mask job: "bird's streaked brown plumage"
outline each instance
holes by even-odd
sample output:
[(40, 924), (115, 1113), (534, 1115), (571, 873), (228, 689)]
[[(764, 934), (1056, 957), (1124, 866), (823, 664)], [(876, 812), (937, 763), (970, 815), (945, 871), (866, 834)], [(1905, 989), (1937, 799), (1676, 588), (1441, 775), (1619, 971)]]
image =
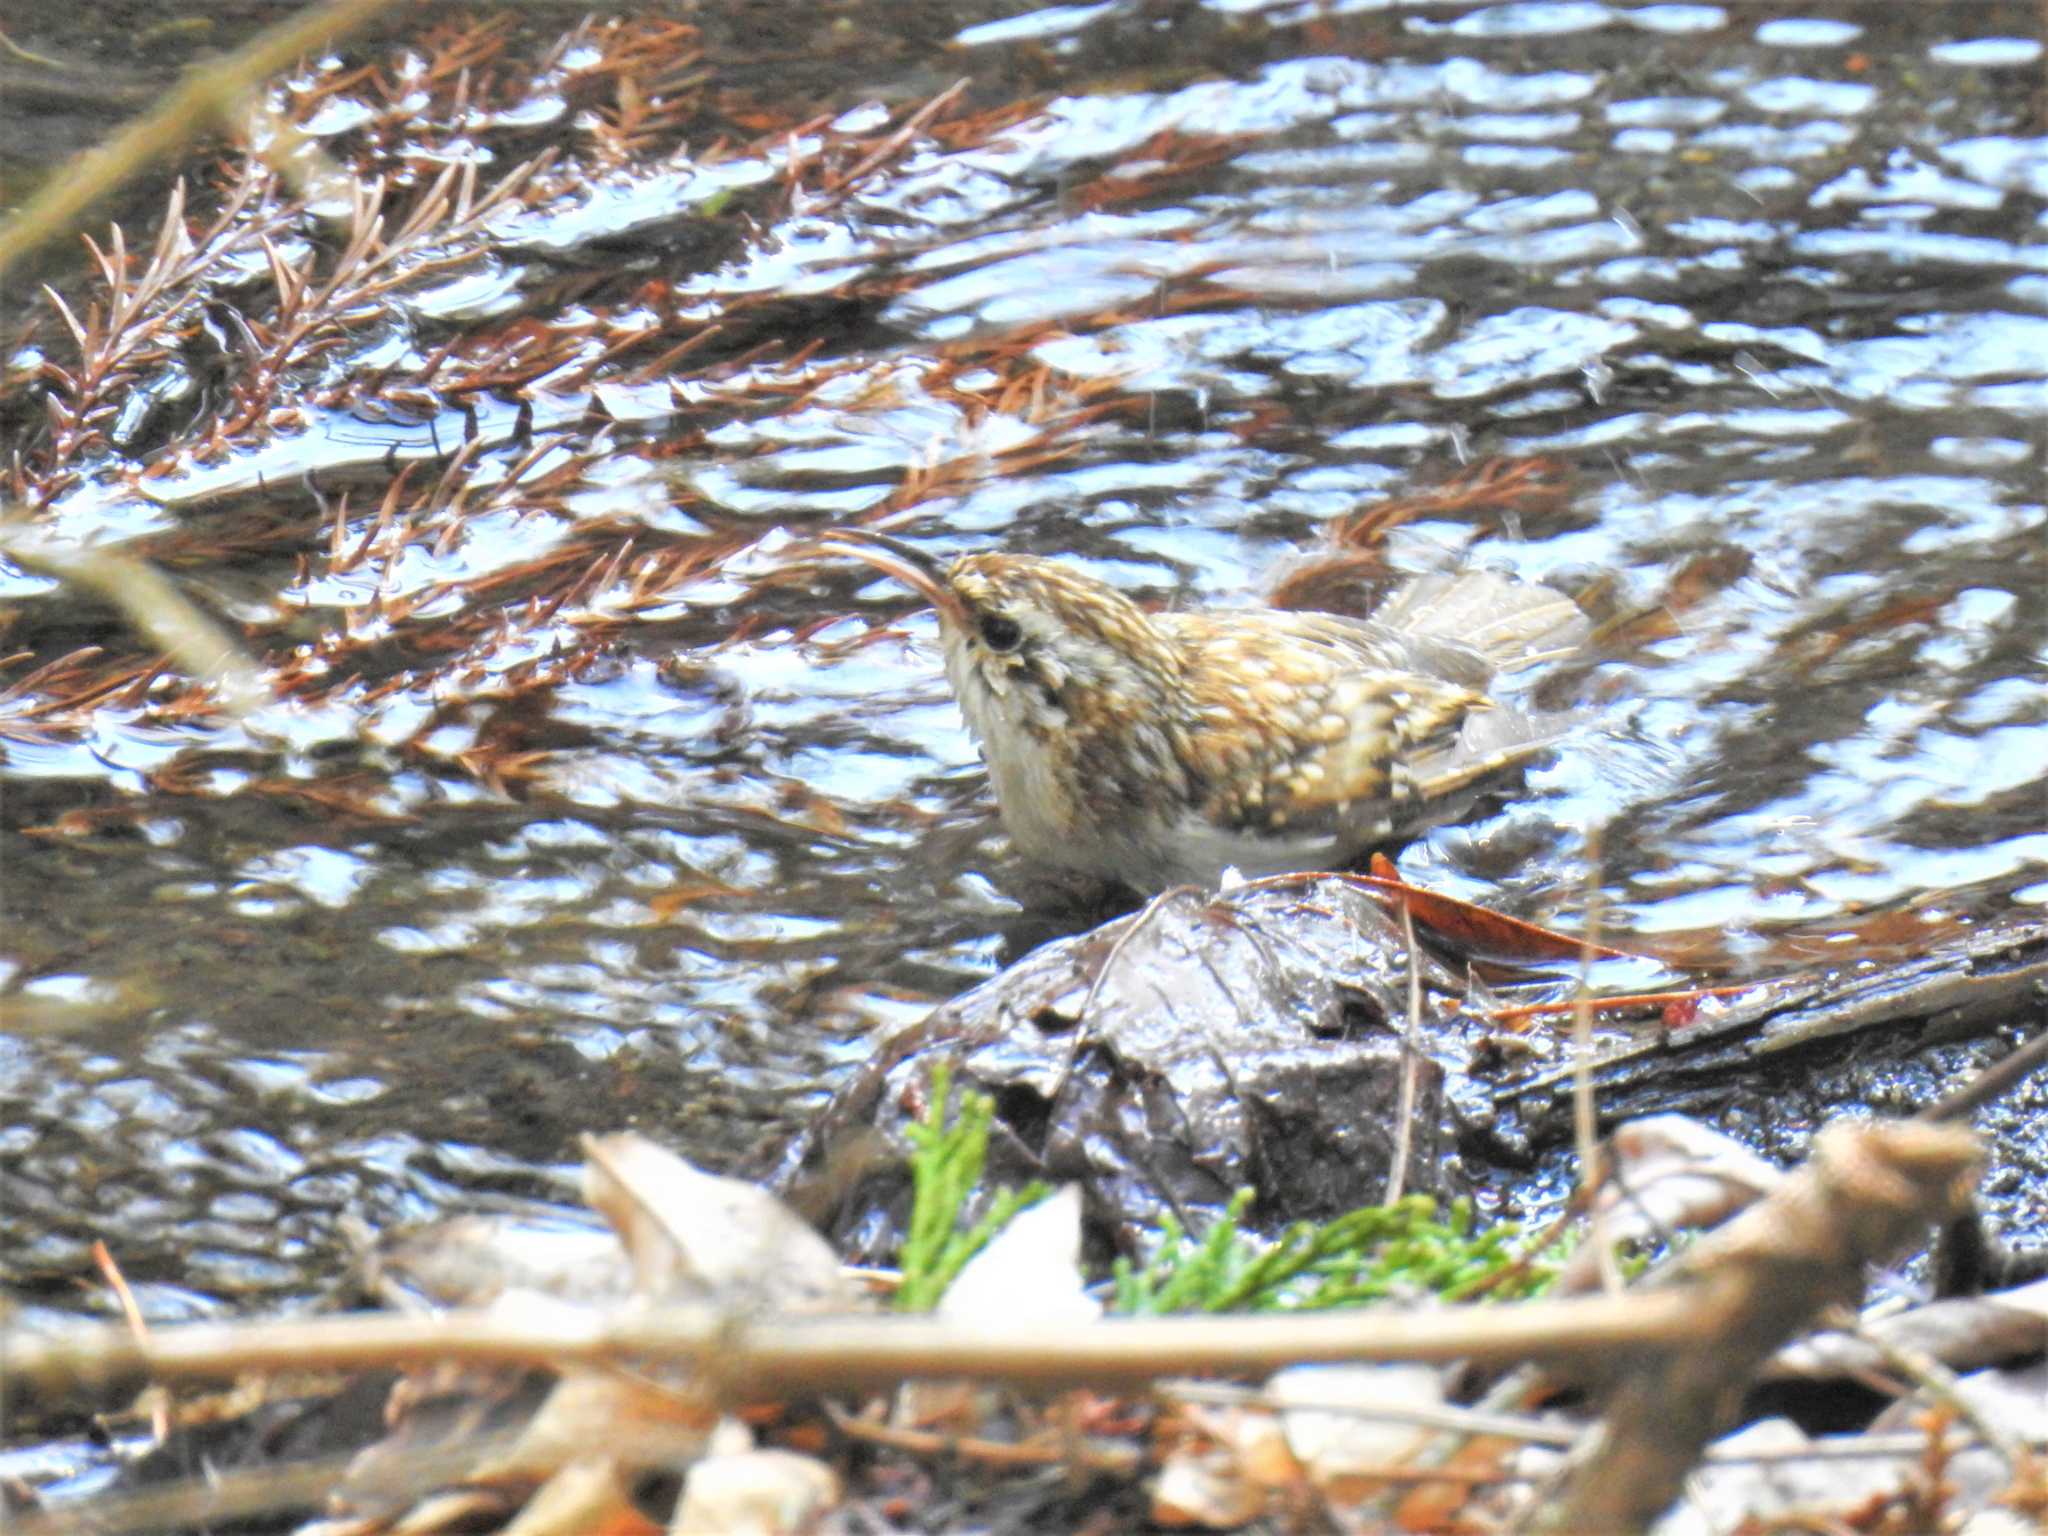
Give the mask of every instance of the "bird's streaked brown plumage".
[(843, 529), (820, 541), (905, 581), (938, 610), (948, 677), (987, 761), (1003, 818), (1019, 850), (1035, 859), (1153, 890), (1184, 882), (1213, 883), (1226, 867), (1250, 876), (1335, 865), (1460, 813), (1472, 792), (1544, 748), (1544, 737), (1486, 693), (1495, 668), (1579, 638), (1584, 619), (1562, 595), (1488, 575), (1418, 579), (1384, 606), (1394, 622), (1271, 610), (1147, 614), (1115, 588), (1060, 562), (1018, 555), (977, 553), (942, 566), (892, 538)]

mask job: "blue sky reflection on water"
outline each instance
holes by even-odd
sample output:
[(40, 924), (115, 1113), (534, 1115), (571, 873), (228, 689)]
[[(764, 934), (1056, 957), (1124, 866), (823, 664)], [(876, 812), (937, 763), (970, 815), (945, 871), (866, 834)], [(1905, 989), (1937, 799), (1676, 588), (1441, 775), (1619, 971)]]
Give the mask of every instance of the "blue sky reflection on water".
[[(885, 124), (970, 70), (989, 92), (1027, 70), (1043, 109), (968, 143), (927, 137), (843, 195), (754, 203), (730, 244), (697, 246), (692, 218), (776, 183), (787, 145), (591, 168), (583, 190), (510, 215), (484, 252), (392, 295), (389, 320), (322, 360), (329, 378), (403, 367), (517, 305), (566, 328), (653, 322), (656, 279), (688, 316), (734, 324), (758, 296), (805, 296), (823, 344), (788, 396), (780, 363), (531, 389), (534, 431), (596, 423), (606, 450), (559, 506), (491, 511), (378, 567), (332, 561), (324, 526), (276, 562), (178, 570), (200, 595), (270, 637), (347, 623), (393, 634), (377, 603), (485, 582), (598, 530), (621, 545), (732, 534), (759, 548), (633, 606), (603, 591), (588, 600), (616, 629), (602, 661), (517, 708), (365, 683), (275, 738), (177, 728), (110, 706), (81, 740), (6, 742), (0, 985), (34, 998), (104, 1002), (147, 986), (147, 1018), (18, 1043), (0, 1061), (0, 1110), (39, 1137), (18, 1263), (65, 1274), (90, 1238), (58, 1200), (116, 1143), (133, 1161), (104, 1186), (138, 1260), (179, 1250), (181, 1221), (215, 1222), (194, 1292), (291, 1288), (232, 1239), (260, 1194), (290, 1239), (322, 1252), (343, 1208), (395, 1217), (558, 1163), (575, 1130), (638, 1116), (719, 1162), (759, 1148), (887, 1028), (992, 971), (1033, 889), (998, 837), (973, 750), (940, 676), (933, 621), (891, 584), (856, 573), (764, 585), (789, 533), (876, 507), (935, 462), (970, 466), (903, 527), (936, 553), (1000, 547), (1064, 555), (1156, 604), (1244, 604), (1332, 519), (1498, 456), (1557, 455), (1571, 476), (1562, 508), (1524, 517), (1423, 517), (1387, 540), (1398, 570), (1486, 565), (1670, 620), (1566, 674), (1574, 725), (1519, 797), (1405, 850), (1403, 869), (1449, 892), (1570, 924), (1597, 881), (1611, 928), (1661, 936), (1711, 928), (1765, 969), (1779, 939), (1913, 909), (1983, 918), (2048, 902), (2048, 533), (2040, 473), (2048, 408), (2048, 139), (2031, 113), (2031, 5), (1830, 7), (1850, 21), (1705, 5), (1537, 4), (1207, 7), (1232, 32), (1126, 31), (1128, 6), (1072, 6), (970, 22), (956, 39), (904, 39), (809, 89), (847, 125)], [(391, 473), (427, 475), (474, 432), (486, 481), (517, 457), (518, 405), (490, 396), (390, 420), (309, 402), (303, 426), (153, 475), (111, 453), (49, 515), (81, 538), (202, 530), (224, 496), (292, 505), (307, 468), (354, 490), (352, 543)], [(1046, 425), (1001, 389), (1020, 358), (1056, 406), (1129, 405), (1059, 430), (1056, 457), (1013, 467)], [(569, 612), (478, 659), (478, 688), (582, 641)], [(509, 729), (536, 757), (512, 793), (472, 771), (478, 743)], [(341, 780), (363, 788), (376, 818), (265, 793)], [(0, 594), (43, 623), (51, 583), (0, 569)], [(103, 836), (62, 833), (66, 812), (133, 816)], [(336, 142), (367, 119), (330, 103), (313, 127)], [(186, 794), (155, 793), (148, 775), (190, 764)], [(306, 1163), (236, 1152), (252, 1132)], [(122, 1063), (138, 1026), (160, 1047), (139, 1067)]]

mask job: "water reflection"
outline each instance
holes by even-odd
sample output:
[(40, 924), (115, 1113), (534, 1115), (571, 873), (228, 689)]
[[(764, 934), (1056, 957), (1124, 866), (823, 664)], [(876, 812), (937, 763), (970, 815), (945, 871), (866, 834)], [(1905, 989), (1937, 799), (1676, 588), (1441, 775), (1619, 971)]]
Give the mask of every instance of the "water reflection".
[[(1042, 110), (955, 140), (928, 136), (839, 185), (803, 172), (836, 133), (886, 136), (944, 54), (878, 13), (900, 80), (848, 59), (781, 136), (709, 157), (602, 158), (550, 94), (463, 131), (558, 131), (583, 178), (390, 300), (391, 325), (347, 335), (305, 382), (292, 428), (94, 464), (51, 514), (79, 535), (195, 537), (255, 500), (284, 509), (274, 542), (183, 571), (250, 627), (265, 652), (337, 680), (325, 714), (281, 709), (277, 738), (212, 736), (151, 717), (146, 692), (97, 711), (82, 735), (44, 731), (29, 699), (6, 700), (6, 988), (68, 1015), (0, 1042), (6, 1280), (66, 1288), (98, 1234), (166, 1298), (307, 1291), (336, 1259), (340, 1215), (414, 1219), (493, 1190), (548, 1190), (578, 1131), (632, 1124), (723, 1163), (759, 1150), (883, 1031), (989, 972), (1046, 899), (1007, 853), (937, 663), (933, 621), (857, 570), (772, 582), (746, 543), (876, 508), (931, 476), (914, 535), (945, 551), (1001, 545), (1069, 556), (1149, 601), (1242, 603), (1327, 520), (1492, 455), (1561, 454), (1576, 477), (1564, 508), (1507, 520), (1418, 520), (1388, 542), (1402, 569), (1482, 563), (1670, 616), (1572, 678), (1582, 723), (1520, 801), (1411, 849), (1403, 866), (1454, 893), (1567, 922), (1585, 899), (1596, 832), (1608, 923), (1647, 934), (1712, 928), (1768, 966), (1775, 935), (1914, 904), (1980, 915), (2043, 899), (2048, 604), (2039, 470), (2048, 405), (2048, 144), (2028, 122), (2031, 6), (1834, 6), (1824, 18), (1556, 2), (1473, 7), (1213, 5), (1204, 25), (1152, 34), (1133, 74), (1116, 6), (1066, 7), (966, 28), (982, 107), (1049, 90)], [(38, 662), (113, 630), (72, 617), (47, 582), (0, 569)], [(531, 318), (554, 329), (523, 383), (486, 388), (460, 372), (465, 347)], [(628, 542), (669, 569), (537, 594), (547, 562), (618, 555)], [(378, 523), (393, 476), (427, 487), (461, 451), (476, 478)], [(361, 410), (362, 379), (424, 369), (415, 415)], [(608, 358), (651, 356), (716, 324), (730, 336), (644, 378)], [(340, 144), (383, 110), (330, 98), (306, 129)], [(416, 648), (430, 620), (471, 616), (448, 652)], [(194, 407), (170, 363), (146, 413)], [(752, 356), (756, 343), (812, 335), (812, 353)], [(1679, 599), (1692, 570), (1727, 576)]]

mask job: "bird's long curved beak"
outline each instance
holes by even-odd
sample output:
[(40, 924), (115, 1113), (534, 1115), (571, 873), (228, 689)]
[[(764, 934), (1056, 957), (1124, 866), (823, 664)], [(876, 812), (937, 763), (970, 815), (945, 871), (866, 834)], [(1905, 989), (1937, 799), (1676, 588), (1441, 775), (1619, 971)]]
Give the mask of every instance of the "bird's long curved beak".
[(945, 567), (938, 561), (910, 544), (890, 536), (861, 528), (834, 528), (821, 531), (811, 542), (812, 548), (848, 555), (904, 583), (933, 604), (943, 619), (965, 622), (966, 606), (947, 578)]

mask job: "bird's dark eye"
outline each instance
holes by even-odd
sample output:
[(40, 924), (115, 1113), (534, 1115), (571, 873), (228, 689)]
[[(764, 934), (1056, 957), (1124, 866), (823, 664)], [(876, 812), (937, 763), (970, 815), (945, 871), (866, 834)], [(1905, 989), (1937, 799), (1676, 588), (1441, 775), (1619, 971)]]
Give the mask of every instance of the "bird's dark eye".
[(990, 613), (982, 616), (979, 625), (980, 637), (992, 650), (1000, 653), (1015, 650), (1022, 642), (1023, 632), (1019, 624), (1013, 620), (1000, 614)]

